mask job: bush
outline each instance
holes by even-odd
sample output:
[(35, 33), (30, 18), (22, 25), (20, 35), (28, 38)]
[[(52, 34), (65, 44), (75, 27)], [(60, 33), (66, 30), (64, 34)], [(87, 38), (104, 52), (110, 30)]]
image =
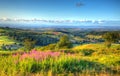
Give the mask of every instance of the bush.
[(91, 55), (92, 55), (93, 51), (94, 53), (95, 51), (91, 49), (82, 49), (81, 51), (82, 55), (86, 56)]
[(76, 53), (80, 53), (81, 51), (82, 50), (77, 50), (67, 49), (63, 49), (65, 50), (60, 50), (61, 52), (74, 54)]

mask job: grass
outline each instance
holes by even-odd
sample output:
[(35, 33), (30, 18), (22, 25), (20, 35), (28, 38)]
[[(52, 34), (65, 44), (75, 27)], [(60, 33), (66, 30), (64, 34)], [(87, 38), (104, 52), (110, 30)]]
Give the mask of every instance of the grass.
[[(86, 73), (85, 74), (89, 73), (88, 74), (92, 73), (90, 74), (94, 73), (98, 74), (105, 71), (103, 70), (108, 68), (102, 64), (96, 63), (98, 62), (93, 62), (86, 60), (81, 59), (78, 57), (64, 55), (60, 55), (62, 56), (56, 58), (56, 59), (50, 57), (50, 58), (45, 59), (41, 61), (37, 61), (31, 58), (29, 58), (21, 60), (20, 59), (19, 57), (15, 57), (15, 58), (11, 56), (7, 57), (2, 57), (0, 58), (1, 62), (0, 64), (1, 68), (0, 66), (0, 71), (2, 76), (6, 75), (9, 76), (9, 75), (11, 76), (20, 75), (24, 75), (40, 73), (48, 73), (50, 70), (52, 73), (53, 74), (65, 74), (69, 73), (73, 74), (71, 73), (75, 74), (74, 73), (78, 74), (82, 73), (82, 74)], [(5, 66), (2, 66), (3, 65)]]
[(7, 36), (0, 36), (0, 45), (5, 44), (12, 44), (16, 42), (16, 41), (13, 40)]
[(86, 35), (87, 39), (88, 38), (94, 39), (92, 38), (97, 39), (103, 38), (102, 37), (102, 36), (90, 35)]
[(113, 49), (117, 49), (120, 50), (119, 48), (120, 46), (120, 44), (112, 44), (112, 46), (108, 49), (105, 44), (103, 43), (98, 43), (94, 44), (86, 44), (78, 46), (72, 48), (72, 50), (76, 50), (87, 49), (97, 50), (101, 51), (99, 50), (104, 50), (109, 49), (107, 50)]
[[(40, 51), (23, 53), (22, 54), (18, 52), (8, 52), (6, 53), (10, 55), (5, 55), (3, 54), (7, 52), (0, 52), (1, 53), (0, 58), (0, 72), (1, 76), (119, 76), (120, 72), (120, 51), (118, 48), (118, 47), (120, 44), (112, 44), (111, 48), (105, 48), (107, 47), (103, 45), (105, 44), (87, 44), (85, 45), (77, 46), (71, 49), (70, 48), (66, 53), (64, 52), (60, 52), (59, 51), (60, 55), (55, 55), (56, 53), (48, 51)], [(84, 52), (82, 51), (85, 51), (85, 53), (90, 51), (92, 48), (92, 53), (86, 55), (82, 55), (80, 54)], [(74, 51), (78, 50), (81, 52), (76, 53), (77, 52), (71, 53), (69, 50)], [(41, 57), (43, 58), (41, 61)], [(15, 55), (15, 56), (13, 55), (14, 53)], [(22, 57), (25, 56), (24, 58)], [(35, 59), (38, 58), (37, 60)], [(88, 50), (85, 50), (86, 49)]]
[(6, 45), (10, 45), (16, 43), (20, 43), (12, 39), (7, 36), (0, 36), (0, 51), (5, 51), (1, 49), (1, 47), (3, 44)]
[(106, 47), (102, 44), (84, 44), (86, 45), (82, 45), (74, 47), (73, 46), (73, 50), (86, 49), (91, 49), (95, 50), (99, 48), (102, 49), (100, 48), (104, 48)]

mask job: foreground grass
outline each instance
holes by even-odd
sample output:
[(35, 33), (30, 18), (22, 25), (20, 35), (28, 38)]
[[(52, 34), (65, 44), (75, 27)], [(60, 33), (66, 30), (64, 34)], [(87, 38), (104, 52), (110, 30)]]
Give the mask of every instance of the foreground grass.
[[(97, 76), (95, 75), (102, 76), (119, 76), (120, 74), (120, 51), (117, 47), (119, 46), (117, 45), (112, 45), (112, 47), (111, 48), (107, 48), (103, 45), (104, 46), (98, 46), (102, 44), (87, 44), (89, 45), (85, 45), (79, 46), (76, 48), (78, 49), (71, 50), (75, 51), (74, 53), (68, 52), (67, 53), (63, 52), (52, 52), (48, 51), (44, 52), (39, 51), (24, 53), (18, 53), (16, 52), (12, 53), (11, 51), (10, 55), (8, 51), (7, 53), (8, 54), (7, 56), (2, 54), (0, 57), (0, 75), (3, 76), (89, 76), (87, 75), (93, 76)], [(91, 49), (95, 51), (90, 54), (84, 54), (84, 55), (82, 54), (88, 52), (91, 50), (85, 50), (87, 49)], [(84, 48), (78, 48), (78, 47), (82, 47), (84, 46)], [(84, 53), (83, 51), (87, 51), (85, 52)], [(85, 47), (87, 46), (88, 48)], [(80, 52), (75, 52), (78, 51)]]
[(81, 58), (73, 56), (74, 55), (69, 56), (71, 55), (62, 55), (62, 56), (55, 58), (49, 58), (42, 60), (38, 61), (31, 58), (26, 58), (22, 60), (18, 57), (15, 57), (15, 58), (11, 56), (7, 57), (0, 57), (0, 62), (1, 60), (0, 67), (1, 65), (0, 70), (0, 72), (2, 76), (6, 75), (9, 76), (24, 75), (28, 75), (40, 73), (42, 74), (50, 72), (53, 74), (71, 74), (69, 73), (74, 74), (93, 74), (106, 73), (111, 71), (111, 69), (102, 64), (95, 62), (81, 59)]

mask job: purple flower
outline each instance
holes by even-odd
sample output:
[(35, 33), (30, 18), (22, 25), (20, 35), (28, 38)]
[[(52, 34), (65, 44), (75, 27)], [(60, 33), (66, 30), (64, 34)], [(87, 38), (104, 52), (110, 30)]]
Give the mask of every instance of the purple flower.
[[(20, 59), (22, 60), (28, 58), (32, 58), (38, 61), (39, 60), (43, 60), (49, 58), (53, 57), (51, 58), (59, 57), (60, 56), (60, 52), (53, 52), (49, 51), (45, 52), (33, 50), (27, 53), (25, 52), (22, 54), (20, 54)], [(14, 55), (12, 56), (16, 56), (18, 55)]]

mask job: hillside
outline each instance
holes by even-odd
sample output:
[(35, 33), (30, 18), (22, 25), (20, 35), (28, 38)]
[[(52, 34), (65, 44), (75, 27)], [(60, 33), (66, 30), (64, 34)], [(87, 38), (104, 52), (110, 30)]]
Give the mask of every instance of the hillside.
[[(86, 44), (74, 47), (71, 49), (76, 50), (87, 49), (98, 50), (103, 49), (107, 49), (106, 45), (103, 43), (98, 43), (100, 44), (96, 43), (98, 44)], [(112, 46), (108, 49), (114, 49), (117, 48), (115, 49), (119, 48), (120, 44), (112, 44)]]
[[(5, 27), (7, 28), (0, 28), (0, 42), (1, 46), (0, 53), (0, 62), (1, 60), (0, 67), (0, 76), (10, 76), (8, 75), (15, 76), (89, 76), (104, 76), (102, 75), (109, 76), (118, 76), (120, 73), (120, 46), (119, 41), (114, 43), (109, 47), (107, 47), (102, 36), (104, 34), (110, 31), (86, 31), (78, 29), (68, 28), (70, 29), (55, 29), (31, 30), (27, 30), (11, 28)], [(31, 43), (35, 41), (37, 43)]]

